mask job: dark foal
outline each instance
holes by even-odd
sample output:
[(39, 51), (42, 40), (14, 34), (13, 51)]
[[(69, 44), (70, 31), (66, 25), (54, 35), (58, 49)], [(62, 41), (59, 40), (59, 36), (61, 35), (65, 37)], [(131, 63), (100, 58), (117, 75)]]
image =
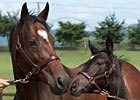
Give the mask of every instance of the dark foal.
[(134, 66), (127, 62), (122, 60), (117, 59), (117, 58), (113, 53), (113, 44), (112, 39), (108, 37), (106, 41), (106, 49), (100, 51), (96, 48), (90, 43), (89, 44), (90, 49), (92, 53), (92, 57), (84, 64), (84, 67), (82, 71), (73, 79), (71, 87), (71, 93), (76, 96), (78, 96), (82, 94), (83, 93), (94, 93), (106, 95), (108, 97), (107, 100), (140, 100), (140, 85), (139, 87), (140, 81), (140, 73)]

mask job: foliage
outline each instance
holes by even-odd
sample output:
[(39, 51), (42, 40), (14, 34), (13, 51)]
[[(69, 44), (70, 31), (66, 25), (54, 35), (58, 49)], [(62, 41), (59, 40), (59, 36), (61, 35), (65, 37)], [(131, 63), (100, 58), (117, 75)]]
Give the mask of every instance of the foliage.
[(1, 11), (0, 13), (0, 36), (4, 36), (3, 37), (7, 36), (8, 38), (8, 36), (10, 33), (10, 32), (15, 24), (16, 22), (17, 24), (18, 16), (17, 18), (18, 12), (13, 12), (13, 14), (12, 14), (9, 12), (8, 11), (6, 15), (1, 14), (3, 13)]
[(128, 38), (130, 43), (133, 44), (140, 44), (140, 39), (139, 41), (140, 37), (140, 20), (138, 20), (138, 24), (137, 24), (134, 26), (130, 26), (128, 30)]
[(61, 22), (60, 20), (59, 24), (59, 28), (60, 27), (57, 31), (55, 35), (56, 36), (56, 40), (62, 44), (64, 47), (64, 45), (67, 46), (76, 46), (84, 42), (84, 37), (88, 36), (87, 35), (87, 32), (85, 30), (86, 27), (84, 23), (76, 24), (72, 24), (72, 23), (68, 21), (66, 22)]
[(113, 14), (108, 16), (107, 16), (104, 21), (98, 22), (99, 26), (100, 27), (96, 27), (94, 33), (93, 31), (95, 38), (96, 36), (96, 39), (102, 40), (106, 40), (106, 37), (109, 36), (113, 37), (113, 41), (116, 43), (120, 43), (123, 39), (124, 33), (123, 34), (122, 30), (124, 27), (123, 28), (124, 22), (125, 21), (120, 22), (116, 19), (115, 14)]

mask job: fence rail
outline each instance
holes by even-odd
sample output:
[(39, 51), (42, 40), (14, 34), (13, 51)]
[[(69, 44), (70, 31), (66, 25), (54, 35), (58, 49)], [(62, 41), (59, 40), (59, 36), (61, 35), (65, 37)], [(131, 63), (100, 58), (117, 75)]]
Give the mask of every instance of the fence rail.
[(2, 93), (0, 93), (0, 100), (2, 100)]
[[(2, 98), (7, 97), (14, 97), (15, 93), (10, 93), (0, 92), (0, 100), (5, 100)], [(13, 83), (12, 86), (15, 86)], [(11, 85), (10, 84), (10, 86), (11, 86)]]
[(13, 97), (15, 94), (16, 93), (2, 93), (1, 91), (0, 96), (0, 100), (3, 100), (3, 96)]

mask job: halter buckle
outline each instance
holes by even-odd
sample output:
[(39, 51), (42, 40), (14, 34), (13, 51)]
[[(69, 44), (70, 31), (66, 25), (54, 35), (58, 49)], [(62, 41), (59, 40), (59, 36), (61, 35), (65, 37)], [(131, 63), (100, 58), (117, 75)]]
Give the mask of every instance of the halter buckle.
[(22, 79), (21, 78), (20, 83), (28, 83), (29, 81), (29, 79), (25, 78), (26, 79)]
[(89, 78), (89, 82), (92, 86), (93, 85), (96, 83), (93, 77), (91, 77)]
[(21, 44), (19, 43), (17, 43), (16, 47), (17, 51), (20, 47), (21, 49)]
[(107, 70), (105, 73), (105, 77), (109, 77), (110, 74)]

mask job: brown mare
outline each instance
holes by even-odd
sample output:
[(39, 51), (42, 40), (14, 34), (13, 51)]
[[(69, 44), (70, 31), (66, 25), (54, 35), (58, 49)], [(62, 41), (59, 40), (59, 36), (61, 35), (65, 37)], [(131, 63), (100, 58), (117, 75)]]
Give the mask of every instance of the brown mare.
[(92, 57), (84, 64), (84, 68), (83, 69), (73, 80), (71, 87), (71, 93), (76, 96), (78, 96), (82, 94), (83, 93), (93, 93), (102, 94), (107, 96), (107, 100), (140, 100), (140, 73), (134, 66), (127, 62), (119, 59), (113, 54), (113, 44), (112, 39), (108, 37), (106, 41), (106, 49), (104, 50), (99, 50), (96, 48), (90, 43), (89, 44), (90, 49), (92, 53)]
[[(48, 15), (49, 7), (48, 3), (47, 3), (45, 8), (44, 9), (38, 16), (34, 16), (29, 14), (28, 9), (25, 2), (22, 8), (21, 15), (20, 19), (17, 25), (15, 26), (10, 35), (10, 39), (9, 43), (12, 61), (13, 66), (13, 70), (15, 79), (14, 83), (16, 83), (16, 92), (14, 100), (91, 100), (89, 99), (96, 100), (101, 100), (102, 97), (94, 94), (84, 94), (78, 97), (73, 96), (68, 92), (66, 92), (69, 84), (69, 76), (71, 79), (79, 73), (83, 68), (83, 66), (78, 67), (74, 69), (69, 69), (65, 67), (61, 64), (60, 60), (57, 56), (54, 49), (54, 39), (50, 33), (49, 27), (45, 21), (46, 21)], [(59, 95), (64, 93), (65, 91), (66, 93), (63, 95)], [(53, 95), (56, 94), (58, 95)]]
[(68, 75), (65, 71), (63, 66), (56, 54), (55, 50), (54, 49), (54, 39), (50, 33), (49, 27), (48, 26), (46, 22), (45, 22), (48, 16), (49, 8), (49, 4), (47, 3), (43, 11), (37, 16), (36, 16), (29, 14), (27, 6), (26, 2), (22, 7), (21, 14), (19, 22), (15, 26), (10, 35), (10, 39), (9, 43), (12, 61), (13, 67), (14, 76), (15, 80), (14, 83), (16, 83), (16, 92), (14, 100), (47, 100), (45, 99), (52, 100), (58, 100), (60, 97), (52, 95), (55, 94), (59, 95), (64, 93), (67, 89), (70, 82), (69, 76)]

